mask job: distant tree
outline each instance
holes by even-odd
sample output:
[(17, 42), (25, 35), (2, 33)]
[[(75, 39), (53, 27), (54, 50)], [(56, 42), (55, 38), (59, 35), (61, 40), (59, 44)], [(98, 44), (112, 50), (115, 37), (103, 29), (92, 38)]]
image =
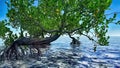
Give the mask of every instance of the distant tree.
[[(8, 45), (12, 44), (11, 45), (4, 53), (8, 54), (6, 56), (10, 56), (9, 54), (14, 53), (16, 53), (12, 55), (18, 54), (14, 51), (18, 51), (17, 50), (16, 46), (25, 45), (29, 46), (32, 45), (39, 45), (37, 46), (44, 44), (51, 44), (49, 43), (55, 40), (60, 36), (64, 34), (69, 35), (72, 40), (73, 38), (74, 42), (79, 42), (74, 40), (78, 40), (73, 37), (72, 36), (76, 34), (85, 36), (96, 43), (100, 44), (101, 45), (108, 45), (108, 42), (109, 36), (106, 36), (106, 34), (108, 30), (108, 24), (115, 20), (116, 14), (111, 18), (108, 19), (105, 14), (105, 10), (107, 10), (110, 5), (112, 1), (113, 0), (10, 0), (10, 2), (6, 2), (6, 3), (8, 7), (7, 20), (5, 20), (1, 21), (0, 26), (0, 38), (4, 39), (7, 46)], [(9, 29), (9, 27), (19, 30), (19, 36)], [(24, 34), (24, 32), (26, 32), (29, 34), (30, 38), (26, 38)], [(47, 35), (49, 35), (48, 39), (44, 37)]]

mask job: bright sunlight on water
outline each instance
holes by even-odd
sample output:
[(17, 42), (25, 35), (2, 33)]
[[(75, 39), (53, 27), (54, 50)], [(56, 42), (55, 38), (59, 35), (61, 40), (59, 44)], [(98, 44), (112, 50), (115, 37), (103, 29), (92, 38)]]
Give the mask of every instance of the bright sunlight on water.
[(14, 68), (12, 67), (17, 68), (120, 68), (120, 37), (115, 36), (110, 38), (109, 43), (110, 41), (109, 46), (97, 46), (97, 49), (94, 53), (93, 47), (94, 49), (93, 43), (86, 38), (83, 37), (79, 40), (81, 41), (81, 45), (78, 47), (74, 47), (74, 48), (69, 45), (70, 41), (71, 41), (69, 37), (65, 36), (66, 37), (61, 37), (57, 40), (53, 42), (52, 43), (50, 47), (51, 48), (49, 48), (45, 51), (44, 51), (42, 56), (39, 58), (42, 58), (38, 60), (33, 58), (24, 58), (24, 60), (8, 61), (10, 60), (2, 61), (0, 63), (0, 68)]

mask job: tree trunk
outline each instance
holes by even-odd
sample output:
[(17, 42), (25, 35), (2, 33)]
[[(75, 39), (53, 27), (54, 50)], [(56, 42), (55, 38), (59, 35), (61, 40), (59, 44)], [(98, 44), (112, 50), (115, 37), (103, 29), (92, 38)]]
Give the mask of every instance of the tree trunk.
[[(27, 38), (25, 37), (15, 40), (17, 41), (14, 41), (10, 47), (7, 48), (9, 49), (4, 50), (4, 51), (0, 57), (2, 58), (0, 59), (4, 58), (2, 59), (7, 59), (5, 58), (10, 59), (14, 57), (14, 59), (19, 59), (17, 58), (21, 55), (18, 53), (20, 53), (18, 49), (18, 47), (23, 46), (31, 47), (32, 45), (32, 48), (36, 48), (38, 51), (38, 53), (40, 53), (39, 50), (39, 48), (45, 48), (46, 46), (47, 45), (48, 45), (52, 42), (59, 38), (60, 36), (60, 34), (56, 33), (56, 34), (51, 37), (50, 37), (43, 39)], [(21, 51), (24, 52), (22, 48), (21, 47)]]
[(72, 41), (70, 44), (72, 48), (75, 48), (80, 46), (81, 42), (79, 41), (80, 40), (73, 37), (68, 33), (69, 37), (73, 40)]

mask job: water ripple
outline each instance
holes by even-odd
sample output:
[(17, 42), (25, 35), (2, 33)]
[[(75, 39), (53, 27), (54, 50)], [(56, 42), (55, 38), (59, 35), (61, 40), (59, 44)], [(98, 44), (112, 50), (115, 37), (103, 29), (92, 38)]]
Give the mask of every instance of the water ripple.
[[(82, 43), (80, 47), (72, 48), (67, 41), (67, 44), (64, 39), (64, 41), (60, 41), (60, 40), (57, 42), (52, 43), (52, 44), (49, 49), (45, 52), (44, 52), (42, 57), (40, 57), (39, 61), (38, 59), (30, 58), (29, 57), (24, 59), (25, 60), (11, 61), (4, 61), (0, 62), (0, 68), (14, 68), (12, 67), (17, 68), (120, 68), (120, 46), (118, 41), (120, 41), (120, 38), (112, 38), (110, 40), (110, 45), (108, 46), (99, 46), (98, 45), (97, 50), (98, 51), (94, 52), (93, 47), (94, 47), (92, 43), (90, 41), (83, 39), (85, 40), (81, 40)], [(58, 43), (59, 41), (62, 43)], [(115, 40), (117, 39), (117, 41)]]

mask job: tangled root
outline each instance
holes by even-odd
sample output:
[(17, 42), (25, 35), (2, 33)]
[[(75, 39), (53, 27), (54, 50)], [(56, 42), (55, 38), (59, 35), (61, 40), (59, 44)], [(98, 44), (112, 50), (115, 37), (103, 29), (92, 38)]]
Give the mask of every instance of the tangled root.
[[(21, 46), (13, 45), (9, 47), (4, 48), (6, 49), (1, 50), (0, 55), (0, 60), (16, 60), (23, 59), (23, 57), (27, 56), (32, 57), (36, 57), (41, 56), (41, 52), (39, 47), (31, 47), (30, 45), (28, 46)], [(38, 44), (38, 46), (39, 46), (39, 45)], [(35, 54), (36, 54), (36, 55), (35, 56)]]

